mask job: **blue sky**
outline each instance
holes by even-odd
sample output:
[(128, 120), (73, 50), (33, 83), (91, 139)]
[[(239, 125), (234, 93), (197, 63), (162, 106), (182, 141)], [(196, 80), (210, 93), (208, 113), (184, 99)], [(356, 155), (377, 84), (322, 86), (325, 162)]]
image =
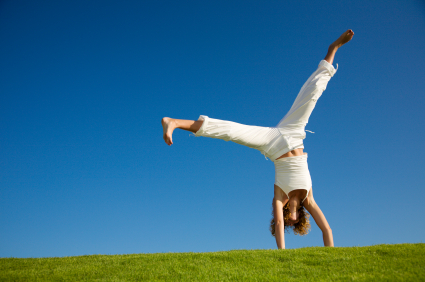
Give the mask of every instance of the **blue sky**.
[[(289, 109), (302, 85), (326, 53), (328, 45), (347, 29), (354, 29), (355, 39), (338, 51), (335, 61), (340, 66), (318, 103), (306, 128), (316, 133), (308, 133), (304, 143), (313, 183), (315, 199), (325, 214), (333, 231), (336, 247), (424, 241), (425, 151), (424, 145), (425, 106), (425, 5), (423, 1), (403, 1), (0, 1), (0, 192), (0, 257), (34, 257), (167, 252), (205, 252), (238, 249), (274, 249), (277, 245), (268, 230), (273, 195), (274, 167), (258, 151), (220, 140), (190, 137), (188, 132), (175, 131), (173, 146), (167, 147), (162, 139), (161, 117), (166, 116), (195, 120), (201, 114), (251, 125), (275, 126)], [(320, 231), (314, 223), (308, 236), (285, 235), (287, 249), (323, 245)]]

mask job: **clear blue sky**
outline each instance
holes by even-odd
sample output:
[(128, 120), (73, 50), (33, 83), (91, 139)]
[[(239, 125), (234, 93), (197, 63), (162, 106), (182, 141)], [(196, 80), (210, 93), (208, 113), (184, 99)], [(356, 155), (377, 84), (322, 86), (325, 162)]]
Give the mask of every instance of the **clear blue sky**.
[[(188, 132), (175, 131), (173, 146), (167, 147), (163, 141), (160, 120), (164, 116), (196, 120), (200, 114), (252, 125), (275, 126), (288, 110), (302, 85), (326, 54), (328, 45), (347, 29), (354, 29), (354, 39), (337, 53), (338, 71), (319, 100), (306, 128), (316, 134), (307, 133), (305, 143), (316, 201), (324, 212), (333, 230), (336, 246), (360, 246), (386, 243), (423, 242), (425, 238), (424, 204), (425, 188), (425, 112), (425, 3), (421, 1), (62, 1), (4, 1), (0, 2), (0, 208), (0, 257), (33, 257), (166, 252), (203, 252), (238, 249), (274, 249), (277, 245), (268, 230), (273, 193), (274, 167), (258, 151), (220, 140), (190, 137)], [(321, 232), (314, 223), (310, 234), (303, 237), (286, 234), (286, 247), (322, 246)]]

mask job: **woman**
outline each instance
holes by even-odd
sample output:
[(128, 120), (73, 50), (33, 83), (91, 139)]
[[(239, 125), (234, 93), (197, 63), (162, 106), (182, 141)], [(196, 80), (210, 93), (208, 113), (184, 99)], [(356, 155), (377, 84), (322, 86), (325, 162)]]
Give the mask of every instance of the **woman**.
[(258, 150), (275, 163), (275, 178), (273, 208), (274, 217), (271, 222), (271, 229), (279, 249), (285, 249), (284, 234), (285, 227), (291, 226), (296, 234), (306, 235), (309, 227), (308, 216), (304, 209), (308, 211), (313, 218), (323, 234), (324, 245), (334, 247), (332, 231), (324, 215), (314, 200), (311, 179), (307, 163), (307, 154), (303, 152), (303, 140), (305, 136), (305, 127), (318, 99), (326, 88), (328, 81), (337, 71), (332, 65), (336, 51), (343, 45), (351, 40), (354, 34), (353, 30), (347, 30), (334, 42), (330, 45), (326, 56), (319, 64), (318, 68), (310, 77), (302, 87), (294, 103), (289, 111), (276, 127), (264, 127), (244, 125), (238, 123), (210, 118), (202, 115), (197, 121), (189, 120), (181, 120), (164, 117), (162, 121), (165, 142), (169, 145), (173, 145), (172, 132), (177, 128), (193, 132), (197, 136), (202, 136), (232, 141)]

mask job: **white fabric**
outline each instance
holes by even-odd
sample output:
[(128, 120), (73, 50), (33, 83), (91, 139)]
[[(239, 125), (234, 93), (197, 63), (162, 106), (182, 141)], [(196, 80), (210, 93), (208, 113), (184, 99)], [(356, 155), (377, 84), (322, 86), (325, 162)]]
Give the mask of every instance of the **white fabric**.
[(283, 135), (289, 135), (295, 138), (305, 139), (305, 127), (316, 104), (316, 102), (322, 94), (326, 87), (330, 79), (336, 72), (335, 68), (325, 60), (322, 60), (319, 64), (318, 69), (310, 76), (301, 89), (289, 112), (284, 116), (277, 126)]
[(289, 198), (289, 192), (298, 189), (302, 189), (307, 190), (306, 196), (303, 201), (307, 198), (309, 192), (312, 186), (311, 176), (308, 169), (307, 158), (307, 154), (305, 153), (301, 156), (287, 157), (275, 160), (274, 162), (275, 168), (275, 185), (282, 189)]
[[(234, 122), (210, 118), (207, 116), (201, 115), (198, 119), (204, 121), (201, 127), (194, 135), (198, 137), (201, 136), (220, 139), (227, 141), (231, 141), (258, 150), (275, 163), (276, 171), (276, 177), (280, 176), (276, 183), (284, 183), (288, 184), (290, 188), (285, 189), (281, 187), (284, 191), (291, 191), (297, 189), (304, 189), (309, 190), (311, 186), (311, 180), (307, 165), (307, 157), (301, 156), (297, 161), (302, 161), (306, 163), (301, 166), (297, 165), (291, 168), (291, 164), (296, 160), (286, 161), (284, 166), (281, 159), (277, 160), (278, 166), (276, 163), (276, 159), (288, 152), (298, 148), (303, 148), (303, 140), (306, 136), (305, 127), (318, 99), (326, 88), (327, 84), (330, 79), (336, 72), (335, 68), (323, 59), (319, 64), (318, 69), (310, 76), (301, 89), (294, 103), (288, 112), (276, 127), (265, 127), (245, 125)], [(303, 172), (293, 174), (295, 178), (289, 177), (292, 181), (280, 179), (282, 177), (288, 177), (288, 171), (294, 171), (297, 167), (302, 168)], [(305, 179), (300, 182), (293, 180), (298, 177), (302, 177)], [(285, 167), (282, 171), (276, 167), (280, 168)]]

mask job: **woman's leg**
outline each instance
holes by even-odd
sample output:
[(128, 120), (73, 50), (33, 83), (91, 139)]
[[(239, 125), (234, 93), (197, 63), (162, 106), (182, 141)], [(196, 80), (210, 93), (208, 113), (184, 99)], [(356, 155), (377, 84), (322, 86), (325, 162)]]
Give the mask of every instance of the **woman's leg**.
[(354, 34), (354, 32), (350, 29), (345, 32), (334, 42), (329, 46), (327, 55), (325, 56), (324, 60), (328, 62), (329, 64), (333, 64), (333, 62), (335, 54), (339, 47), (340, 47), (351, 40)]
[(165, 116), (162, 120), (163, 132), (163, 137), (165, 141), (168, 145), (172, 145), (173, 144), (172, 139), (172, 132), (173, 134), (174, 129), (178, 128), (195, 133), (200, 129), (203, 123), (203, 120), (188, 120), (174, 119), (166, 117)]
[(164, 133), (164, 140), (169, 145), (173, 144), (172, 139), (173, 129), (178, 128), (195, 133), (195, 137), (206, 137), (230, 141), (258, 150), (264, 154), (268, 151), (270, 144), (275, 140), (281, 136), (278, 129), (274, 128), (257, 126), (246, 125), (230, 121), (216, 119), (201, 115), (198, 121), (190, 120), (183, 120), (167, 118), (163, 118), (162, 122)]
[[(316, 101), (325, 89), (328, 82), (335, 72), (335, 70), (331, 64), (338, 48), (349, 41), (354, 34), (352, 30), (348, 30), (329, 47), (325, 60), (320, 63), (318, 69), (303, 86), (288, 114), (281, 120), (277, 127), (281, 129), (281, 132), (285, 132), (296, 137), (296, 135), (305, 136), (304, 128), (313, 109)], [(224, 121), (213, 119), (209, 119), (210, 123), (207, 128), (195, 136), (202, 136), (232, 141), (261, 151), (271, 141), (278, 136), (276, 131), (271, 128), (244, 125), (228, 121)], [(196, 121), (192, 120), (181, 120), (164, 117), (162, 121), (165, 142), (169, 145), (173, 144), (172, 139), (172, 134), (175, 128), (178, 128), (192, 132), (197, 133), (205, 121), (201, 119)]]
[(294, 138), (298, 138), (305, 139), (305, 133), (304, 129), (314, 108), (315, 108), (316, 102), (320, 97), (326, 88), (329, 81), (336, 71), (334, 67), (326, 61), (322, 59), (317, 69), (309, 78), (305, 83), (298, 94), (292, 106), (288, 112), (279, 123), (277, 127), (281, 130), (282, 134), (291, 136)]
[(318, 69), (310, 76), (301, 89), (294, 103), (289, 111), (279, 123), (277, 127), (280, 128), (282, 133), (294, 136), (294, 137), (305, 136), (304, 129), (313, 110), (318, 99), (326, 88), (329, 81), (336, 71), (332, 65), (336, 51), (343, 45), (352, 39), (354, 32), (351, 30), (347, 30), (334, 42), (329, 47), (328, 52), (324, 59), (320, 63)]

